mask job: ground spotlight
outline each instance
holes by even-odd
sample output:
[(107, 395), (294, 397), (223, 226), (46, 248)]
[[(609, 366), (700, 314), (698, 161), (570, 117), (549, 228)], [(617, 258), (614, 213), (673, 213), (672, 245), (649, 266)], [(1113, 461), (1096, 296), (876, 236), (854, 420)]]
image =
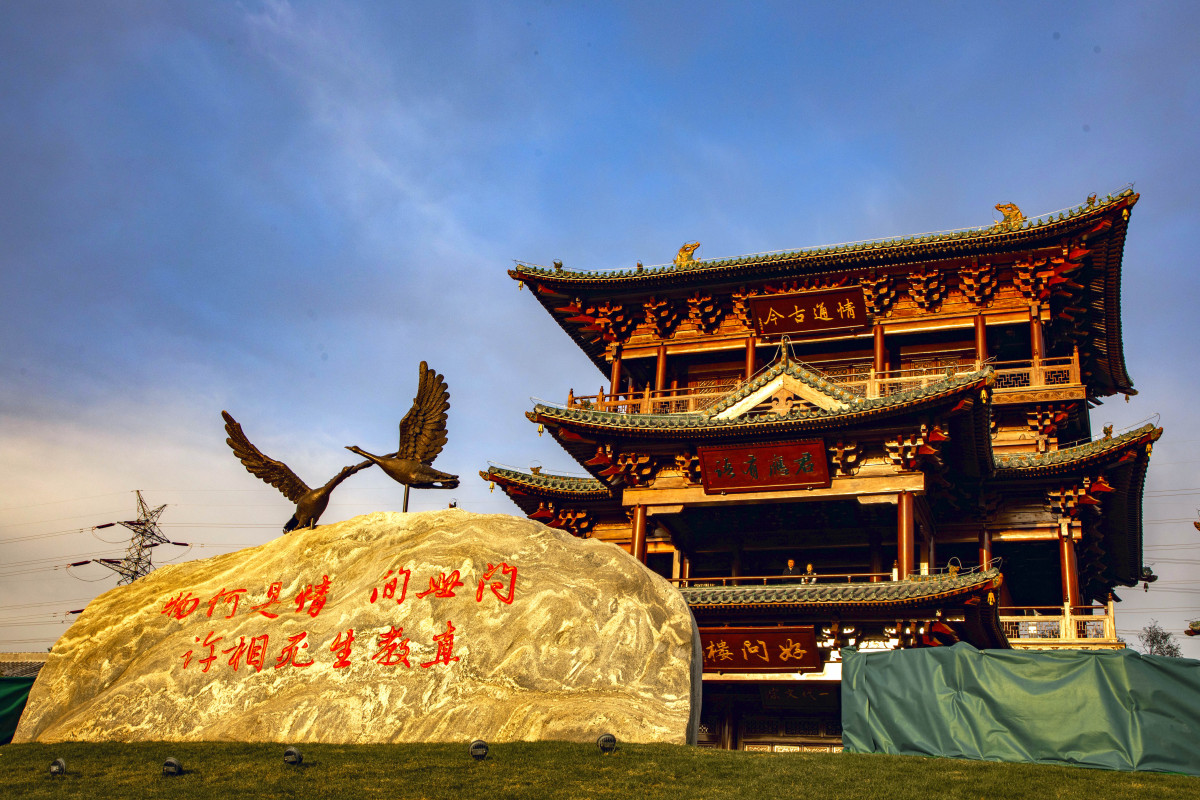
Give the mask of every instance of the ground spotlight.
[(183, 774), (183, 769), (180, 761), (174, 757), (170, 757), (165, 760), (162, 769), (162, 774), (165, 776), (175, 776)]
[(472, 758), (478, 761), (485, 759), (487, 757), (489, 750), (487, 743), (485, 741), (477, 739), (472, 742), (469, 747), (469, 752)]
[(302, 755), (297, 748), (293, 746), (289, 746), (285, 751), (283, 759), (286, 764), (295, 765), (300, 765), (303, 759)]
[(50, 764), (49, 771), (52, 776), (58, 776), (65, 775), (67, 771), (65, 761), (61, 758), (57, 758)]
[(610, 733), (602, 733), (597, 740), (597, 745), (602, 754), (609, 755), (615, 751), (617, 746), (617, 741), (614, 735)]

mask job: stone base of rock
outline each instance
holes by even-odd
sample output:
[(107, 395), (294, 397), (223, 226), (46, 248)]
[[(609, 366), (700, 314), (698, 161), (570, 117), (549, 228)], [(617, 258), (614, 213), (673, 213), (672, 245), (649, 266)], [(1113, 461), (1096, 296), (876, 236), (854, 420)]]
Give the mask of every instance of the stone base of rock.
[(614, 545), (576, 538), (530, 520), (452, 510), (412, 514), (378, 513), (287, 535), (259, 547), (164, 568), (95, 599), (53, 648), (38, 678), (13, 741), (244, 741), (358, 743), (557, 739), (592, 742), (604, 731), (630, 742), (694, 743), (699, 716), (701, 659), (696, 625), (679, 592)]

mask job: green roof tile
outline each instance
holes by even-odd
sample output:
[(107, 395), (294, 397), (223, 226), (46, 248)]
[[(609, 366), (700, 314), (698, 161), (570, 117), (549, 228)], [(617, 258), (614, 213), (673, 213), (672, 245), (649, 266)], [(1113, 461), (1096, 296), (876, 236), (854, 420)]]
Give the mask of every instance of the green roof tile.
[(680, 588), (681, 593), (689, 606), (736, 605), (757, 604), (810, 605), (859, 603), (870, 604), (887, 604), (917, 601), (948, 593), (959, 593), (987, 585), (1000, 576), (1000, 569), (995, 568), (985, 571), (923, 577), (918, 580), (848, 583), (784, 584), (762, 586), (695, 586)]
[(692, 261), (682, 265), (669, 264), (643, 268), (640, 272), (635, 269), (617, 270), (557, 271), (553, 268), (518, 261), (513, 276), (527, 275), (569, 277), (621, 278), (651, 274), (677, 273), (756, 264), (766, 264), (801, 258), (818, 258), (834, 254), (857, 253), (941, 242), (998, 238), (1060, 222), (1072, 220), (1085, 214), (1100, 211), (1108, 206), (1134, 196), (1133, 188), (1126, 188), (1116, 194), (1097, 199), (1094, 204), (1082, 204), (1067, 211), (1025, 218), (1015, 225), (997, 224), (940, 233), (900, 236), (857, 243), (798, 249), (780, 252), (737, 256), (728, 258)]
[(1152, 424), (1148, 424), (1114, 437), (1107, 437), (1073, 447), (1064, 448), (1044, 453), (1026, 453), (993, 456), (996, 469), (1017, 471), (1030, 470), (1061, 465), (1067, 465), (1114, 450), (1118, 450), (1137, 440), (1151, 434), (1155, 441), (1162, 432)]
[[(732, 427), (757, 423), (827, 418), (832, 419), (867, 413), (876, 409), (893, 407), (924, 398), (952, 393), (964, 386), (991, 379), (993, 369), (989, 366), (980, 371), (936, 380), (923, 387), (916, 387), (881, 398), (866, 399), (844, 393), (853, 400), (845, 410), (829, 410), (818, 408), (798, 409), (787, 415), (773, 414), (719, 419), (713, 416), (761, 387), (765, 382), (753, 381), (747, 386), (736, 390), (712, 407), (710, 411), (664, 415), (660, 414), (634, 414), (567, 408), (543, 404), (536, 404), (531, 419), (542, 417), (627, 429), (687, 429)], [(812, 374), (793, 363), (778, 365), (813, 386)], [(845, 391), (830, 384), (825, 390)]]
[(497, 466), (489, 466), (488, 470), (479, 474), (485, 480), (501, 479), (528, 486), (578, 494), (593, 494), (599, 497), (611, 497), (611, 490), (601, 482), (593, 478), (547, 474), (534, 474)]

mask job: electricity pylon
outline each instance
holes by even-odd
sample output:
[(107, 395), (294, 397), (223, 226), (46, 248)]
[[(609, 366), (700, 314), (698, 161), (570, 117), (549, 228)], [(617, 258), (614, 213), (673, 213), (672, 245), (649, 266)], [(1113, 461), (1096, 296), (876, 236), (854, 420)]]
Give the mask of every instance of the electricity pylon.
[(96, 559), (74, 563), (70, 566), (81, 566), (88, 563), (98, 563), (121, 575), (118, 585), (130, 584), (135, 580), (154, 571), (150, 550), (162, 544), (169, 544), (188, 547), (187, 543), (172, 542), (159, 530), (157, 522), (167, 504), (161, 505), (153, 509), (148, 508), (139, 489), (137, 493), (138, 519), (96, 526), (95, 530), (121, 525), (133, 532), (124, 559)]

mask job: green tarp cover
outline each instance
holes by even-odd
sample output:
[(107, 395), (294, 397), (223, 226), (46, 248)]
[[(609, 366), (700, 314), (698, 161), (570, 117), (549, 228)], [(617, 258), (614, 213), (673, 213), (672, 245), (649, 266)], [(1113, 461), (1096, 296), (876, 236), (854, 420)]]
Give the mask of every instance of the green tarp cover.
[(0, 679), (0, 744), (5, 744), (11, 741), (35, 679), (31, 677), (11, 678), (5, 677)]
[(949, 647), (870, 653), (843, 649), (842, 686), (843, 743), (846, 752), (899, 754), (1074, 765), (1124, 770), (1161, 771), (1200, 775), (1200, 660), (1141, 655), (1129, 650), (1093, 651), (1074, 650), (1050, 651), (978, 650), (965, 642)]

